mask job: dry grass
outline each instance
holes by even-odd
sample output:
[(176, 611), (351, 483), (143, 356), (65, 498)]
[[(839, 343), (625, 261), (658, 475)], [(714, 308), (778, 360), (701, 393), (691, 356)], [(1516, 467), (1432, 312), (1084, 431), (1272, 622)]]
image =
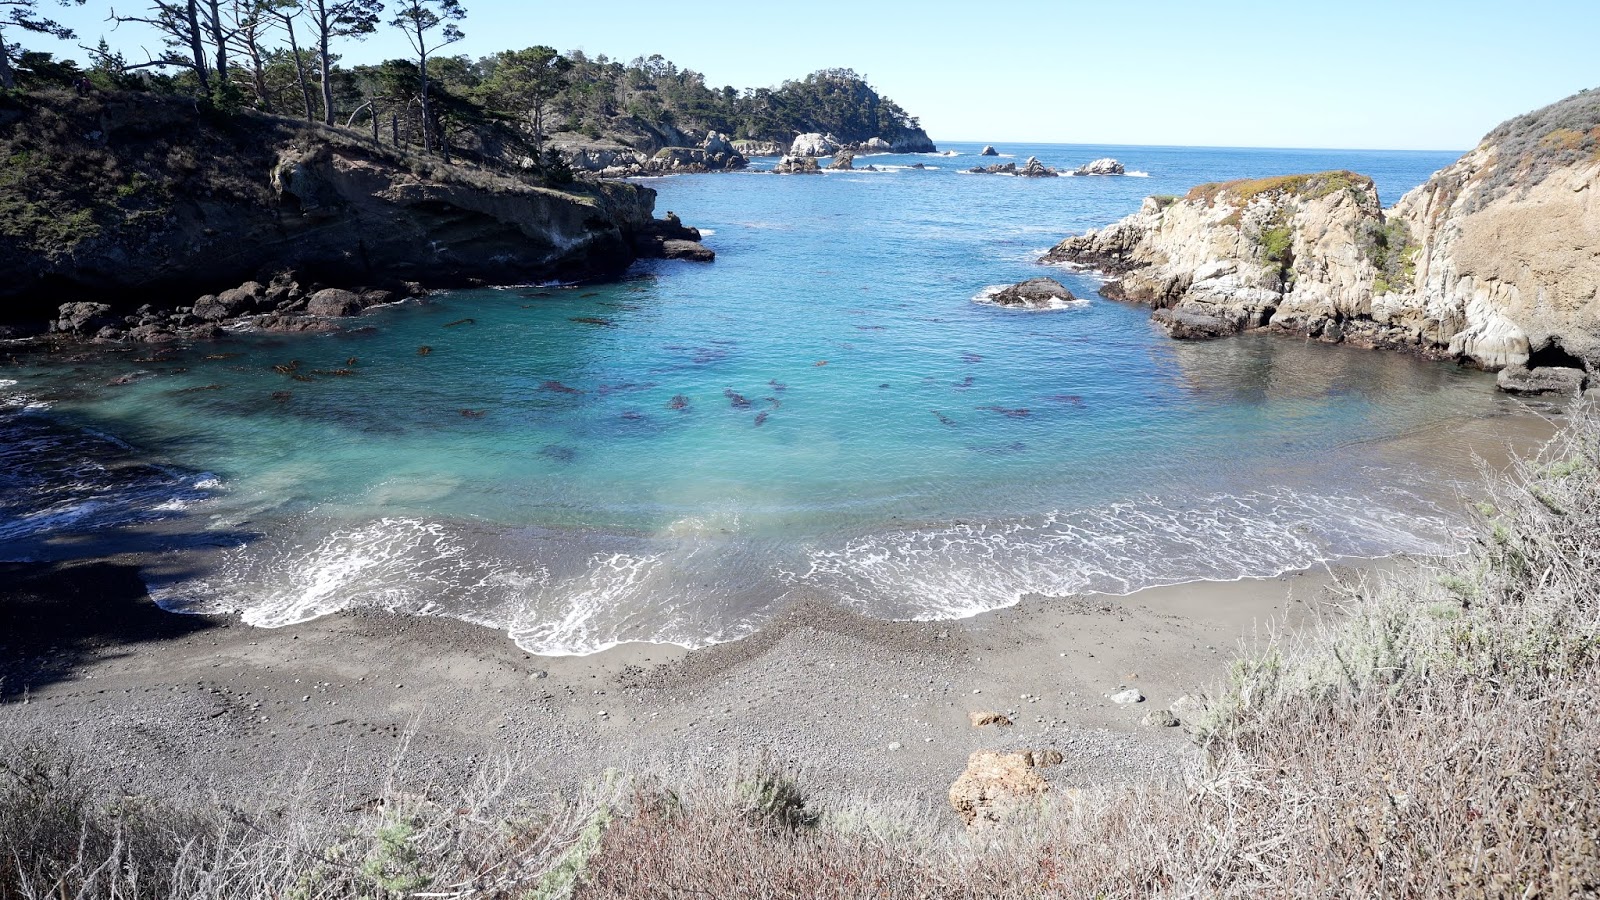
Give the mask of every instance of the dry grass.
[(1184, 200), (1214, 205), (1225, 196), (1229, 201), (1246, 204), (1261, 196), (1286, 195), (1312, 200), (1325, 197), (1342, 190), (1347, 190), (1376, 197), (1376, 188), (1371, 179), (1366, 176), (1344, 170), (1315, 173), (1207, 183), (1191, 188)]
[(1036, 820), (973, 836), (959, 831), (947, 810), (865, 803), (814, 809), (795, 775), (758, 763), (723, 783), (633, 777), (599, 787), (586, 799), (540, 811), (519, 806), (515, 766), (494, 765), (444, 803), (397, 791), (346, 816), (311, 812), (309, 796), (278, 810), (181, 813), (97, 802), (64, 780), (12, 764), (10, 785), (0, 798), (0, 897), (218, 897), (838, 898), (1257, 897), (1582, 897), (1600, 891), (1600, 409), (1577, 407), (1566, 430), (1542, 452), (1503, 475), (1486, 473), (1476, 546), (1467, 554), (1346, 587), (1347, 616), (1242, 657), (1194, 730), (1199, 751), (1181, 788), (1089, 788), (1075, 803), (1061, 795)]

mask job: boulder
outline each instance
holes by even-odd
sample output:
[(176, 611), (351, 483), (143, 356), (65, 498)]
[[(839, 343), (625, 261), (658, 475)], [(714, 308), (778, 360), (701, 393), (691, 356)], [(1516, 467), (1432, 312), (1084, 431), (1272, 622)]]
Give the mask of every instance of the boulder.
[(774, 168), (774, 172), (778, 174), (820, 174), (821, 170), (815, 158), (810, 156), (784, 156)]
[(1099, 176), (1121, 175), (1125, 174), (1124, 166), (1114, 158), (1101, 158), (1082, 165), (1073, 171), (1073, 175), (1084, 176), (1094, 175)]
[(834, 136), (817, 133), (799, 134), (790, 145), (789, 156), (806, 156), (815, 157), (831, 155), (841, 147), (840, 142)]
[(993, 711), (971, 711), (969, 715), (969, 721), (974, 728), (979, 728), (987, 726), (1011, 726), (1014, 722), (1008, 717), (1001, 713)]
[(1042, 164), (1036, 157), (1030, 156), (1022, 167), (1016, 174), (1023, 177), (1055, 177), (1059, 175), (1057, 171)]
[(982, 148), (979, 155), (982, 156), (992, 157), (1000, 155), (994, 146), (987, 145)]
[(1169, 710), (1164, 709), (1152, 711), (1141, 720), (1142, 724), (1152, 727), (1176, 727), (1181, 723), (1176, 715)]
[(969, 830), (977, 830), (1003, 823), (1012, 818), (1035, 809), (1050, 787), (1039, 770), (1063, 761), (1059, 751), (1030, 751), (1000, 752), (983, 750), (971, 753), (966, 769), (951, 786), (948, 800)]
[(1180, 340), (1203, 340), (1235, 334), (1242, 330), (1241, 327), (1219, 317), (1181, 309), (1158, 309), (1152, 315), (1152, 320), (1165, 330), (1170, 337)]
[(148, 324), (135, 327), (128, 332), (127, 337), (131, 340), (144, 343), (166, 343), (178, 340), (178, 335), (165, 326), (158, 324)]
[(1115, 693), (1111, 697), (1111, 701), (1119, 705), (1131, 705), (1144, 702), (1145, 698), (1141, 692), (1134, 688), (1128, 688)]
[(878, 137), (874, 137), (869, 139), (861, 145), (861, 152), (866, 153), (893, 153), (893, 147), (890, 143)]
[(215, 295), (206, 295), (197, 300), (193, 308), (193, 315), (205, 321), (217, 322), (233, 318), (250, 311), (264, 301), (267, 295), (267, 289), (258, 282), (250, 281), (237, 288), (229, 289)]
[(705, 150), (709, 153), (727, 155), (732, 155), (737, 152), (731, 142), (723, 135), (715, 131), (709, 131), (700, 148)]
[(1587, 376), (1583, 369), (1551, 366), (1531, 368), (1521, 365), (1511, 365), (1502, 369), (1497, 376), (1497, 385), (1501, 391), (1519, 394), (1545, 394), (1549, 393), (1576, 394), (1582, 393)]
[(833, 158), (827, 168), (830, 170), (845, 171), (854, 170), (853, 166), (854, 152), (846, 149), (841, 149), (835, 153)]
[(1079, 300), (1071, 291), (1053, 278), (1041, 277), (1020, 282), (1005, 288), (988, 298), (988, 302), (1004, 307), (1035, 310), (1057, 309)]
[(361, 296), (351, 291), (329, 287), (312, 294), (306, 306), (306, 311), (309, 315), (325, 317), (339, 317), (352, 316), (360, 313), (363, 308)]
[(712, 262), (715, 258), (715, 252), (703, 245), (694, 241), (680, 240), (663, 240), (660, 245), (660, 257), (668, 259), (676, 259), (703, 262)]
[(95, 334), (102, 328), (117, 324), (120, 320), (112, 314), (112, 307), (108, 304), (92, 302), (72, 302), (63, 304), (58, 307), (58, 317), (54, 327), (55, 331), (79, 334)]
[(996, 164), (985, 167), (981, 166), (976, 166), (968, 170), (970, 172), (974, 174), (992, 174), (1015, 175), (1019, 174), (1015, 163), (1008, 163), (1004, 164)]

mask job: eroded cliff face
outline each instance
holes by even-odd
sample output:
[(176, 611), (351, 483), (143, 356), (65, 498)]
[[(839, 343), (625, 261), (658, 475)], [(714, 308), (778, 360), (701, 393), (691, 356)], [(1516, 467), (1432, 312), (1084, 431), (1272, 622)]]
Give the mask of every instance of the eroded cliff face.
[(342, 132), (259, 115), (219, 116), (178, 99), (135, 94), (90, 97), (13, 96), (0, 107), (0, 148), (18, 164), (5, 171), (0, 216), (0, 322), (53, 317), (59, 304), (72, 301), (105, 302), (117, 307), (185, 302), (285, 268), (333, 285), (380, 285), (404, 279), (429, 286), (602, 276), (622, 270), (637, 254), (638, 237), (651, 229), (654, 191), (630, 184), (576, 185), (555, 190), (485, 171), (395, 153)]
[(1519, 161), (1497, 144), (1486, 143), (1402, 198), (1390, 213), (1391, 218), (1405, 223), (1417, 238), (1414, 278), (1395, 302), (1427, 313), (1450, 325), (1448, 336), (1440, 336), (1447, 352), (1492, 369), (1534, 361), (1583, 362), (1590, 371), (1600, 369), (1600, 153), (1553, 168), (1529, 184), (1514, 175)]
[(1494, 371), (1508, 366), (1568, 366), (1600, 371), (1600, 99), (1581, 95), (1502, 125), (1474, 150), (1383, 211), (1370, 179), (1344, 171), (1199, 186), (1183, 198), (1149, 198), (1138, 213), (1114, 224), (1061, 242), (1041, 261), (1088, 266), (1112, 277), (1102, 294), (1156, 306), (1154, 318), (1176, 338), (1216, 337), (1249, 329), (1277, 330), (1319, 339), (1453, 357)]

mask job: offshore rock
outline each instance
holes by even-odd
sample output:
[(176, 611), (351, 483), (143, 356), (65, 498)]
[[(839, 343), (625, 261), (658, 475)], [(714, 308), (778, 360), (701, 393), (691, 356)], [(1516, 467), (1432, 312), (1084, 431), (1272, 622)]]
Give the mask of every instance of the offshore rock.
[(310, 296), (306, 306), (306, 313), (311, 316), (330, 317), (344, 317), (358, 315), (364, 307), (361, 296), (353, 291), (331, 288), (318, 291)]
[(809, 156), (784, 156), (775, 167), (774, 172), (778, 174), (820, 174), (821, 170), (816, 159)]
[(860, 145), (859, 150), (865, 154), (884, 154), (894, 152), (894, 146), (880, 137), (872, 137)]
[(1023, 177), (1056, 177), (1060, 174), (1055, 170), (1046, 166), (1035, 157), (1029, 156), (1024, 165), (1016, 174)]
[(975, 166), (968, 170), (972, 174), (980, 174), (1019, 175), (1016, 163), (1006, 163), (1004, 164), (993, 164), (986, 167), (982, 166)]
[(855, 156), (854, 152), (847, 149), (841, 149), (835, 153), (833, 158), (827, 168), (830, 170), (843, 171), (849, 171), (854, 169), (853, 161)]
[(1079, 298), (1057, 280), (1047, 277), (1040, 277), (1021, 282), (1005, 288), (988, 298), (987, 302), (1004, 307), (1035, 310), (1058, 309), (1079, 302)]
[(1077, 176), (1102, 176), (1125, 175), (1125, 168), (1120, 162), (1113, 158), (1101, 158), (1082, 165), (1072, 172)]
[(1000, 155), (994, 146), (987, 145), (982, 148), (979, 155), (991, 157)]

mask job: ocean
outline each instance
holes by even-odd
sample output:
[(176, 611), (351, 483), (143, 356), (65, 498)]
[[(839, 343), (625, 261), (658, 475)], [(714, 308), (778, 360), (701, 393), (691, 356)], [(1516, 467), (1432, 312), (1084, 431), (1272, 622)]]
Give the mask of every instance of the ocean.
[[(151, 596), (173, 612), (238, 612), (251, 625), (282, 626), (362, 604), (483, 623), (539, 654), (589, 653), (631, 640), (701, 646), (750, 634), (789, 602), (820, 599), (888, 619), (965, 617), (1034, 595), (1119, 594), (1158, 584), (1267, 576), (1335, 559), (1452, 551), (1463, 541), (1460, 486), (1473, 478), (1473, 454), (1517, 408), (1485, 374), (1448, 363), (1256, 334), (1207, 343), (1174, 343), (1148, 322), (1149, 310), (1098, 298), (1096, 277), (1034, 262), (1055, 241), (1131, 214), (1148, 194), (1181, 194), (1199, 182), (1346, 167), (1375, 177), (1386, 204), (1456, 157), (1451, 153), (1039, 145), (1000, 147), (1000, 160), (979, 158), (979, 144), (951, 144), (943, 154), (857, 157), (882, 171), (782, 177), (756, 172), (651, 179), (659, 204), (703, 231), (716, 263), (644, 262), (614, 284), (456, 290), (371, 311), (339, 335), (237, 335), (165, 356), (146, 347), (48, 357), (24, 355), (0, 371), (0, 559), (53, 559), (88, 552), (140, 551)], [(1023, 313), (978, 302), (994, 287), (1043, 274), (1058, 278), (1086, 302)], [(1129, 176), (1026, 179), (964, 173), (971, 166), (1032, 156), (1064, 170), (1104, 155), (1122, 160)]]

